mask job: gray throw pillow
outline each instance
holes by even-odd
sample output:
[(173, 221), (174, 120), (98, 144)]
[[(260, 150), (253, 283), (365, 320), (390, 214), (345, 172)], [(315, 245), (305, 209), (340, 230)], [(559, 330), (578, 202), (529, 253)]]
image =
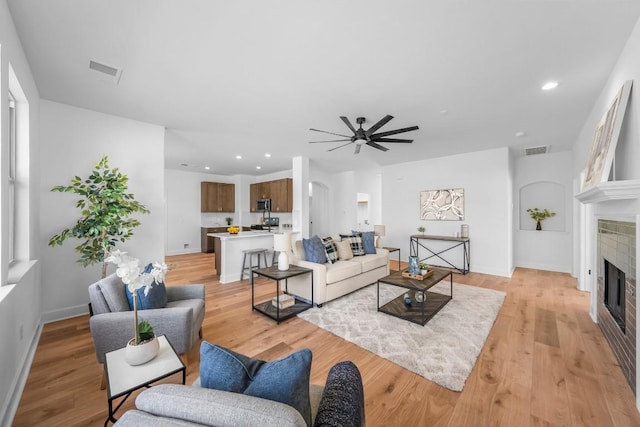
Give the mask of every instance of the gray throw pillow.
[(327, 262), (326, 256), (325, 247), (321, 239), (316, 235), (315, 235), (309, 239), (303, 239), (303, 244), (306, 257), (306, 261), (322, 264)]

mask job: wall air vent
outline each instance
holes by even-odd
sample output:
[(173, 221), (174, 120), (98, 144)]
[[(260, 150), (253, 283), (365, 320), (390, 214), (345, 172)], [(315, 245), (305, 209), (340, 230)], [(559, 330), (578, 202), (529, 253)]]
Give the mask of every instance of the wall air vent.
[(96, 61), (90, 60), (89, 63), (89, 68), (92, 74), (100, 81), (106, 82), (110, 82), (114, 84), (118, 84), (122, 73), (122, 69), (116, 68)]
[(524, 153), (526, 156), (542, 154), (546, 154), (549, 150), (549, 146), (539, 146), (537, 147), (529, 147), (524, 149)]

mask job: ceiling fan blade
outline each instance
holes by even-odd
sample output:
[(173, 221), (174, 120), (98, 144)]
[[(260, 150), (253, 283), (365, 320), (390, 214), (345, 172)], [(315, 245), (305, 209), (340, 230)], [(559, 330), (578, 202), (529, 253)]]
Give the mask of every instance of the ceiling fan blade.
[(350, 138), (346, 139), (331, 140), (323, 141), (309, 141), (309, 143), (320, 143), (333, 142), (337, 142), (350, 141)]
[(388, 148), (385, 147), (380, 145), (375, 142), (370, 141), (365, 144), (382, 151), (384, 152), (388, 151)]
[(361, 144), (356, 144), (356, 145), (355, 149), (354, 154), (359, 154), (361, 148)]
[(375, 139), (372, 140), (376, 142), (397, 143), (412, 143), (413, 141), (414, 140), (407, 139), (387, 138), (377, 138)]
[(350, 138), (350, 136), (340, 134), (326, 131), (316, 129), (312, 128), (309, 129), (312, 131), (313, 131), (330, 134), (338, 136), (341, 136), (346, 138)]
[(341, 145), (337, 147), (332, 148), (326, 151), (333, 151), (337, 149), (341, 148), (353, 143), (354, 142), (349, 142), (349, 143)]
[(348, 118), (344, 116), (340, 116), (340, 118), (349, 128), (354, 134), (356, 134), (356, 130), (350, 122)]
[(377, 140), (381, 137), (383, 137), (411, 131), (416, 130), (420, 129), (419, 128), (418, 126), (413, 126), (409, 127), (400, 129), (377, 133), (378, 134), (370, 135), (370, 139)]
[(365, 131), (365, 136), (370, 137), (376, 131), (387, 123), (392, 119), (393, 119), (393, 116), (389, 115), (387, 115), (379, 121), (374, 125), (369, 128), (369, 129)]

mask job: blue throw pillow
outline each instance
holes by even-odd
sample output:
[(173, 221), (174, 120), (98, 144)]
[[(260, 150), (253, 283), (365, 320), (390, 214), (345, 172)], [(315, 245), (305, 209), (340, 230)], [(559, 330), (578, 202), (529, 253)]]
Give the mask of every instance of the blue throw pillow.
[(322, 264), (327, 262), (324, 243), (322, 241), (316, 234), (312, 238), (308, 239), (303, 239), (303, 244), (305, 252), (306, 261)]
[[(165, 284), (163, 282), (159, 283), (153, 283), (146, 296), (144, 292), (145, 288), (143, 287), (137, 290), (136, 289), (137, 297), (137, 309), (140, 310), (164, 308), (168, 303)], [(130, 310), (133, 310), (133, 296), (127, 284), (125, 286), (127, 298)], [(144, 269), (150, 271), (151, 267), (151, 263)]]
[(283, 403), (291, 406), (299, 411), (309, 427), (311, 423), (311, 413), (309, 391), (309, 385), (312, 354), (309, 349), (304, 349), (294, 353), (282, 359), (270, 362), (250, 358), (220, 346), (203, 341), (201, 345), (200, 364), (200, 380), (203, 387), (245, 394)]
[(353, 234), (361, 236), (363, 248), (365, 254), (376, 254), (375, 241), (375, 231), (360, 232), (352, 231)]

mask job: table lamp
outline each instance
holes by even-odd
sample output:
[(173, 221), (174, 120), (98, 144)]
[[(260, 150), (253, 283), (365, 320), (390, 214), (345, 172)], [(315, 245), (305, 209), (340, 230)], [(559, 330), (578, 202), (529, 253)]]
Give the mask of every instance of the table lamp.
[(288, 251), (292, 250), (291, 249), (291, 245), (290, 234), (286, 233), (281, 234), (274, 234), (274, 250), (279, 252), (278, 259), (278, 270), (288, 270), (289, 268)]
[(382, 237), (385, 236), (386, 231), (384, 225), (374, 225), (374, 234), (379, 237), (378, 238), (376, 243), (376, 247), (379, 248), (383, 248), (383, 241)]

